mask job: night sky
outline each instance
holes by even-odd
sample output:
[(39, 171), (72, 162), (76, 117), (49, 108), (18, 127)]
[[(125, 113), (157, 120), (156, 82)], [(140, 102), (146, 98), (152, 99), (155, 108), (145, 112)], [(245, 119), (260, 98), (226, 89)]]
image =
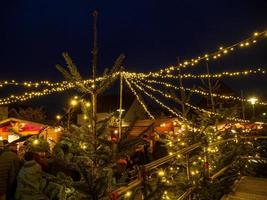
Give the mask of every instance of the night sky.
[[(246, 1), (242, 0), (202, 0), (168, 0), (164, 1), (154, 0), (137, 0), (133, 1), (121, 0), (36, 0), (2, 0), (0, 10), (0, 65), (1, 69), (0, 80), (12, 79), (21, 80), (64, 80), (55, 67), (56, 64), (65, 64), (61, 54), (67, 50), (81, 71), (82, 75), (89, 77), (91, 72), (92, 26), (92, 19), (91, 14), (93, 10), (97, 9), (99, 13), (98, 27), (99, 35), (98, 41), (99, 49), (99, 61), (98, 72), (101, 73), (105, 67), (109, 67), (120, 53), (124, 53), (126, 57), (124, 64), (127, 71), (153, 71), (169, 65), (175, 65), (177, 55), (183, 60), (208, 52), (216, 51), (219, 46), (226, 46), (250, 36), (253, 32), (267, 30), (267, 0)], [(261, 67), (267, 67), (267, 40), (263, 41), (256, 45), (228, 56), (216, 62), (210, 62), (211, 72), (217, 72), (228, 70), (236, 70)], [(247, 95), (255, 94), (263, 97), (267, 95), (265, 86), (267, 82), (265, 77), (261, 76), (257, 78), (245, 78), (238, 80), (224, 80), (237, 91), (244, 87)], [(201, 64), (190, 71), (197, 73), (203, 72), (204, 68)]]

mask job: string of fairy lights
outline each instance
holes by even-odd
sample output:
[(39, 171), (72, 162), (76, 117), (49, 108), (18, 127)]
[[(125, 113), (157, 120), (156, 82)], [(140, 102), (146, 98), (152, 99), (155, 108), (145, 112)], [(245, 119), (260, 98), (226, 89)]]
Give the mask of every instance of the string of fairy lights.
[[(83, 80), (79, 82), (77, 81), (73, 83), (73, 82), (64, 81), (60, 82), (51, 82), (47, 81), (33, 82), (32, 81), (18, 82), (14, 80), (0, 82), (0, 87), (3, 87), (9, 85), (19, 86), (23, 86), (29, 88), (33, 87), (37, 88), (43, 86), (47, 86), (49, 87), (38, 91), (32, 91), (24, 92), (24, 93), (20, 95), (16, 95), (12, 94), (7, 97), (3, 98), (0, 98), (0, 105), (7, 105), (13, 103), (21, 102), (38, 97), (49, 95), (54, 93), (63, 92), (70, 89), (73, 89), (76, 85), (83, 84), (87, 86), (93, 87), (93, 82), (92, 78), (87, 80)], [(107, 76), (102, 76), (104, 77), (100, 77), (96, 78), (96, 83), (103, 80), (107, 78)], [(119, 75), (118, 71), (111, 76), (115, 77)]]
[[(153, 74), (152, 77), (155, 78), (171, 78), (176, 79), (181, 78), (185, 79), (186, 78), (217, 78), (228, 77), (243, 76), (260, 73), (261, 74), (265, 74), (266, 70), (261, 69), (263, 68), (259, 68), (255, 70), (251, 69), (241, 71), (233, 72), (229, 72), (225, 71), (221, 73), (211, 74), (190, 74), (192, 73), (186, 74), (182, 74), (179, 76), (168, 74), (164, 76), (162, 76), (159, 74)], [(8, 81), (10, 80), (6, 80), (4, 81), (0, 81), (0, 87), (3, 87), (11, 85), (16, 86), (23, 86), (29, 88), (37, 88), (42, 86), (55, 87), (61, 86), (63, 84), (70, 84), (70, 82), (66, 81), (59, 82), (43, 81), (25, 81), (21, 82), (14, 80)], [(131, 78), (135, 77), (136, 78), (143, 78), (148, 77), (141, 73), (125, 72), (124, 71), (124, 76)], [(93, 82), (92, 78), (87, 80), (83, 80), (82, 83), (84, 84), (88, 84)], [(102, 80), (106, 78), (107, 77), (98, 77), (96, 80), (97, 82)], [(115, 73), (114, 76), (116, 76), (120, 73)]]
[[(4, 81), (0, 81), (0, 87), (2, 88), (6, 86), (20, 86), (28, 88), (36, 88), (44, 86), (51, 87), (57, 87), (68, 84), (74, 84), (67, 81), (57, 82), (52, 82), (47, 80), (43, 81), (22, 81), (10, 80), (6, 80)], [(82, 80), (81, 82), (84, 84), (88, 84), (93, 83), (93, 80), (91, 79), (87, 79), (89, 80)], [(103, 80), (107, 78), (105, 75), (104, 77), (100, 77), (96, 78), (96, 82)], [(114, 73), (114, 76), (117, 76), (118, 74), (119, 73)]]
[[(137, 88), (145, 94), (152, 99), (162, 107), (166, 109), (171, 113), (184, 121), (188, 121), (185, 118), (176, 112), (168, 106), (163, 103), (153, 95), (144, 90), (143, 89), (143, 88), (136, 84), (135, 83), (134, 81), (130, 80), (130, 81), (128, 80), (129, 83), (133, 83), (136, 87)], [(127, 80), (127, 78), (124, 79)]]
[[(166, 93), (163, 92), (150, 86), (139, 81), (131, 81), (135, 86), (139, 88), (142, 92), (147, 93), (144, 87), (154, 92), (156, 92), (169, 99), (171, 99), (173, 100), (172, 96), (170, 94)], [(211, 115), (219, 116), (224, 117), (218, 113), (217, 113), (200, 108), (189, 103), (185, 103), (185, 105), (193, 109), (209, 115)], [(249, 122), (249, 120), (245, 120), (233, 117), (227, 117), (228, 120), (239, 122)], [(142, 85), (143, 87), (139, 86)]]
[[(23, 86), (29, 88), (33, 88), (31, 87), (37, 88), (42, 86), (46, 86), (52, 89), (54, 94), (55, 91), (61, 92), (74, 87), (75, 84), (66, 81), (60, 82), (56, 82), (44, 81), (36, 82), (28, 81), (20, 82), (13, 80), (9, 81), (4, 81), (0, 82), (0, 88), (8, 85)], [(181, 74), (181, 78), (218, 78), (228, 76), (230, 77), (247, 75), (259, 73), (265, 74), (266, 71), (259, 68), (256, 70), (247, 70), (235, 72), (225, 72), (214, 74), (203, 74), (199, 75), (189, 74)], [(48, 91), (44, 89), (43, 91), (31, 92), (26, 92), (22, 95), (11, 95), (8, 97), (0, 99), (0, 105), (4, 105), (20, 101), (24, 101), (35, 97), (47, 95), (53, 93)], [(148, 81), (164, 85), (167, 87), (171, 87), (174, 89), (180, 89), (189, 91), (200, 94), (205, 96), (210, 95), (203, 91), (195, 89), (185, 88), (178, 88), (168, 83), (165, 83), (161, 81), (157, 81), (149, 79), (145, 79), (146, 77), (141, 74), (135, 73), (123, 72), (125, 77), (130, 78), (141, 79), (145, 81)], [(242, 101), (246, 102), (250, 100), (248, 100), (237, 97), (226, 95), (221, 95), (213, 93), (212, 96), (221, 98), (226, 99), (230, 99)], [(165, 76), (159, 76), (158, 74), (151, 77), (156, 78), (170, 78), (177, 79), (180, 77), (173, 75), (169, 74)], [(91, 79), (81, 81), (84, 84), (90, 84), (94, 81)], [(97, 82), (102, 80), (107, 77), (98, 77), (96, 80)], [(262, 105), (267, 105), (267, 103), (261, 102), (256, 103)], [(112, 76), (118, 76), (119, 73), (116, 73)]]
[[(195, 89), (184, 87), (178, 87), (170, 83), (161, 81), (154, 80), (148, 79), (150, 80), (146, 79), (142, 78), (143, 79), (138, 79), (148, 83), (157, 84), (162, 85), (168, 88), (171, 88), (175, 90), (180, 91), (181, 90), (190, 92), (205, 96), (210, 96), (210, 93), (197, 89), (193, 88)], [(234, 100), (243, 102), (247, 102), (250, 103), (250, 99), (245, 99), (237, 96), (227, 95), (219, 94), (215, 93), (211, 93), (212, 96), (218, 98), (226, 100)], [(266, 106), (267, 104), (266, 102), (256, 101), (255, 104), (263, 105)]]
[(136, 98), (141, 105), (144, 109), (150, 118), (155, 119), (155, 117), (151, 114), (146, 106), (140, 98), (136, 91), (135, 90), (130, 83), (126, 77), (125, 80), (127, 84), (133, 93), (136, 97)]
[(58, 87), (55, 87), (47, 89), (47, 88), (40, 91), (34, 92), (25, 92), (24, 94), (20, 95), (11, 95), (8, 97), (0, 99), (0, 105), (7, 105), (12, 103), (21, 102), (38, 97), (45, 96), (54, 93), (62, 92), (67, 90), (70, 89), (74, 88), (74, 85), (70, 84), (66, 85), (62, 85)]
[(265, 74), (266, 72), (267, 71), (261, 68), (257, 68), (259, 69), (250, 69), (241, 71), (231, 72), (225, 71), (220, 73), (212, 74), (194, 74), (190, 73), (186, 74), (185, 73), (178, 76), (177, 75), (169, 74), (162, 75), (159, 73), (155, 73), (151, 75), (140, 73), (126, 73), (126, 76), (130, 78), (145, 78), (149, 77), (156, 78), (168, 79), (166, 78), (173, 79), (180, 79), (178, 78), (187, 79), (196, 79), (215, 78), (221, 78), (232, 77), (243, 76), (247, 76), (255, 74)]
[(226, 47), (220, 46), (219, 49), (213, 52), (208, 54), (209, 53), (202, 54), (191, 59), (186, 60), (182, 62), (177, 66), (172, 66), (162, 69), (158, 72), (150, 72), (147, 74), (152, 75), (158, 73), (162, 74), (165, 73), (169, 73), (175, 70), (179, 70), (181, 68), (186, 68), (190, 66), (194, 66), (198, 64), (199, 62), (204, 60), (205, 61), (216, 60), (221, 58), (227, 55), (236, 50), (243, 49), (251, 46), (256, 43), (262, 39), (267, 38), (267, 30), (260, 32), (255, 32), (249, 37), (239, 42), (233, 44)]
[[(184, 61), (177, 66), (166, 67), (160, 70), (155, 72), (144, 73), (122, 72), (127, 84), (138, 99), (140, 103), (144, 108), (150, 117), (153, 118), (154, 117), (148, 110), (144, 104), (131, 84), (133, 84), (137, 89), (142, 91), (142, 88), (133, 81), (139, 81), (141, 80), (147, 83), (159, 84), (164, 86), (168, 88), (172, 88), (176, 90), (181, 90), (193, 92), (202, 95), (207, 96), (211, 94), (200, 90), (183, 87), (177, 87), (169, 83), (162, 81), (155, 80), (151, 80), (151, 78), (177, 79), (182, 78), (182, 79), (193, 78), (217, 78), (230, 77), (245, 76), (253, 74), (265, 74), (266, 72), (263, 68), (254, 69), (250, 69), (241, 71), (231, 72), (224, 72), (213, 74), (182, 74), (178, 76), (170, 73), (177, 70), (198, 64), (200, 61), (204, 60), (208, 61), (218, 59), (228, 54), (233, 51), (251, 46), (267, 36), (267, 31), (263, 31), (261, 32), (255, 32), (252, 36), (245, 39), (232, 45), (225, 47), (219, 47), (219, 50), (213, 52), (209, 54), (203, 54), (195, 58), (188, 60)], [(75, 87), (78, 83), (72, 83), (65, 81), (61, 82), (39, 81), (27, 81), (21, 82), (13, 80), (9, 81), (0, 81), (0, 87), (4, 87), (10, 85), (19, 86), (23, 86), (29, 88), (37, 88), (42, 86), (49, 87), (39, 91), (34, 91), (26, 92), (21, 95), (11, 95), (5, 98), (0, 98), (0, 105), (6, 105), (12, 103), (29, 100), (33, 98), (47, 95), (58, 92), (62, 92)], [(176, 116), (181, 117), (181, 116), (150, 93), (143, 91), (145, 94)], [(212, 93), (211, 96), (229, 100), (227, 99), (238, 100), (243, 102), (247, 102), (250, 100), (242, 98), (229, 95), (223, 95)], [(188, 106), (194, 109), (211, 114), (216, 114), (210, 112), (194, 106), (190, 104)], [(94, 81), (90, 79), (88, 80), (81, 80), (81, 83), (85, 85), (90, 84)], [(96, 81), (100, 81), (106, 78), (108, 78), (106, 76), (98, 77)], [(255, 103), (262, 105), (267, 105), (267, 103), (258, 101)], [(116, 76), (120, 74), (120, 72), (116, 72), (111, 76)], [(172, 98), (166, 94), (164, 96), (168, 98)]]

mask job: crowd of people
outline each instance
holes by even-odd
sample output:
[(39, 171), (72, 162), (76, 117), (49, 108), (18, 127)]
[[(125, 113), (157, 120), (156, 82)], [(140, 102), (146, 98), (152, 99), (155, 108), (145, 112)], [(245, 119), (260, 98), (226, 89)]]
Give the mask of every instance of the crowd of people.
[(6, 141), (0, 141), (0, 200), (44, 200), (49, 199), (42, 193), (41, 188), (43, 173), (42, 165), (40, 157), (38, 154), (30, 151), (28, 151), (22, 154), (18, 154), (16, 144), (10, 144)]
[[(56, 156), (46, 152), (47, 153), (32, 150), (27, 148), (27, 141), (21, 146), (20, 144), (19, 151), (16, 143), (9, 143), (5, 140), (0, 142), (0, 200), (46, 200), (51, 198), (46, 190), (48, 188), (49, 178), (53, 177), (53, 178), (57, 177), (58, 173), (62, 173), (66, 176), (71, 178), (74, 181), (79, 181), (82, 179), (81, 174), (76, 168), (66, 164), (71, 162), (65, 162), (65, 157)], [(118, 159), (117, 164), (117, 168), (115, 171), (115, 177), (117, 181), (126, 173), (133, 170), (137, 166), (146, 164), (158, 158), (159, 154), (157, 151), (151, 151), (150, 144), (144, 145), (137, 145), (134, 152), (126, 158)], [(67, 145), (61, 145), (61, 150), (67, 159), (70, 150)], [(155, 144), (159, 150), (161, 145)], [(55, 148), (52, 154), (57, 154)]]

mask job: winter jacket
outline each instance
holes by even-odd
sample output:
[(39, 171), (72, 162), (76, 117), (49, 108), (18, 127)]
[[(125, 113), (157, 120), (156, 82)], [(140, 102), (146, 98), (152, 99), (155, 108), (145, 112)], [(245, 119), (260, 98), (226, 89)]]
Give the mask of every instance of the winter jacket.
[(11, 193), (15, 193), (12, 190), (15, 188), (15, 184), (16, 176), (18, 172), (20, 164), (18, 156), (14, 153), (8, 150), (0, 150), (0, 197), (4, 195), (5, 194), (7, 195), (7, 199), (9, 199), (9, 196), (13, 194)]
[(16, 200), (44, 200), (48, 199), (42, 192), (41, 190), (42, 176), (43, 173), (41, 167), (36, 161), (32, 160), (33, 161), (26, 161), (23, 166), (20, 170), (17, 179), (17, 187), (15, 197)]

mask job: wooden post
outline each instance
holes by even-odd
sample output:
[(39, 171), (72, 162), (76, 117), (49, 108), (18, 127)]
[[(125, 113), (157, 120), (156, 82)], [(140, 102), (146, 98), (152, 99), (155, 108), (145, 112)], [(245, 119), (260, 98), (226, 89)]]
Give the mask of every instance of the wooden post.
[(185, 157), (186, 161), (186, 164), (187, 176), (188, 181), (190, 181), (191, 176), (190, 175), (190, 167), (189, 158), (189, 154), (187, 153)]
[(212, 108), (212, 113), (213, 111), (215, 114), (215, 111), (216, 113), (214, 100), (212, 94), (212, 89), (211, 80), (209, 75), (210, 75), (208, 63), (206, 61), (206, 67), (208, 78), (208, 84), (210, 97)]
[(124, 73), (120, 72), (120, 99), (119, 114), (119, 138), (118, 136), (119, 140), (121, 139), (122, 131), (122, 111), (123, 113), (122, 108), (122, 100), (123, 84), (123, 74)]
[(204, 161), (205, 175), (208, 180), (209, 178), (209, 163), (208, 156), (207, 145), (205, 145), (204, 148)]
[(97, 57), (98, 50), (97, 47), (97, 20), (98, 12), (96, 11), (95, 10), (92, 14), (94, 18), (93, 25), (93, 44), (92, 57), (93, 55), (92, 64), (93, 81), (91, 98), (92, 104), (92, 131), (94, 136), (95, 142), (94, 140), (95, 146), (95, 150), (97, 147), (97, 135), (96, 131), (97, 115), (97, 99), (96, 80), (96, 75)]
[[(182, 108), (183, 117), (186, 118), (185, 102), (185, 91), (181, 89), (180, 90), (180, 94), (182, 105), (181, 104)], [(178, 72), (179, 78), (179, 84), (180, 88), (183, 88), (183, 84), (181, 76), (181, 70), (179, 66), (179, 57), (177, 57)]]
[[(242, 117), (245, 121), (245, 108), (244, 101), (242, 101)], [(243, 89), (242, 91), (241, 89), (241, 98), (244, 99)]]

